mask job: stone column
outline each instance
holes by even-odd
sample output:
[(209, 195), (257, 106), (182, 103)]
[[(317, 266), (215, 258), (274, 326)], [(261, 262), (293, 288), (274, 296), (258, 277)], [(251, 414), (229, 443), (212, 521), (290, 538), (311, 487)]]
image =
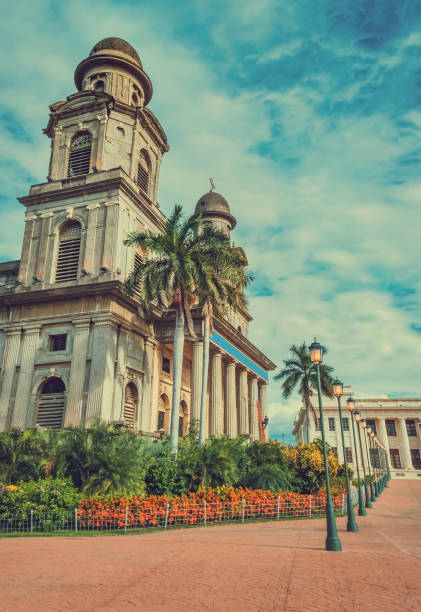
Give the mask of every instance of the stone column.
[(98, 218), (100, 205), (98, 202), (93, 204), (89, 204), (85, 207), (88, 211), (88, 215), (85, 246), (83, 262), (82, 268), (86, 270), (91, 274), (97, 272), (94, 268), (95, 264), (95, 255), (97, 232)]
[(77, 321), (74, 326), (72, 357), (69, 379), (69, 387), (67, 391), (67, 399), (64, 426), (78, 426), (82, 425), (83, 394), (84, 392), (86, 372), (86, 363), (89, 343), (90, 327), (90, 320)]
[[(262, 415), (263, 420), (267, 414), (267, 384), (259, 380), (258, 385), (258, 399), (260, 404)], [(267, 441), (269, 438), (269, 423), (265, 429), (265, 434)]]
[(249, 382), (250, 404), (250, 433), (253, 440), (260, 440), (260, 430), (258, 413), (257, 408), (257, 377), (252, 376)]
[(20, 362), (20, 369), (12, 421), (12, 426), (17, 428), (22, 429), (30, 425), (27, 421), (28, 410), (32, 384), (35, 359), (39, 346), (39, 339), (40, 325), (25, 329), (22, 341), (22, 350)]
[(100, 321), (95, 323), (93, 330), (92, 354), (89, 389), (86, 416), (86, 424), (98, 418), (108, 421), (112, 419), (112, 407), (114, 380), (114, 374), (116, 351), (116, 327), (109, 321)]
[(398, 418), (399, 425), (399, 429), (400, 447), (402, 454), (401, 458), (402, 468), (413, 470), (410, 448), (407, 432), (406, 425), (406, 418)]
[(11, 390), (18, 360), (21, 335), (21, 328), (17, 329), (9, 330), (6, 333), (6, 342), (3, 359), (2, 370), (2, 385), (0, 395), (0, 431), (5, 429), (7, 426), (7, 421)]
[(116, 239), (118, 220), (118, 214), (119, 210), (117, 201), (105, 202), (105, 222), (104, 241), (101, 265), (103, 268), (107, 268), (113, 272), (115, 265), (115, 259), (114, 252)]
[(380, 442), (382, 443), (386, 450), (386, 456), (387, 464), (390, 470), (392, 468), (391, 464), (388, 439), (386, 427), (384, 418), (377, 418), (378, 430), (378, 434)]
[(202, 382), (203, 360), (203, 341), (193, 342), (193, 344), (191, 374), (191, 402), (190, 415), (191, 419), (200, 419), (200, 408), (201, 398)]
[(223, 421), (222, 398), (222, 356), (220, 352), (216, 352), (211, 355), (211, 372), (210, 405), (210, 417), (209, 434), (211, 436), (223, 433)]
[[(113, 420), (118, 421), (123, 421), (124, 419), (123, 409), (126, 380), (127, 346), (128, 348), (128, 332), (120, 328), (118, 333), (117, 354), (116, 364), (117, 366), (115, 373), (115, 382), (113, 404)], [(134, 424), (137, 428), (137, 423)]]
[(226, 391), (225, 395), (226, 401), (225, 400), (226, 420), (226, 433), (230, 438), (234, 438), (238, 432), (236, 401), (236, 381), (235, 362), (231, 360), (226, 365)]
[(249, 426), (248, 407), (248, 388), (247, 371), (245, 368), (240, 370), (239, 379), (239, 434), (249, 434), (250, 432)]
[(46, 276), (46, 260), (48, 255), (49, 237), (53, 216), (52, 212), (41, 213), (42, 225), (40, 235), (40, 243), (36, 265), (36, 276), (44, 282), (49, 282), (49, 280)]
[(154, 343), (149, 339), (145, 339), (144, 345), (143, 364), (143, 368), (144, 374), (143, 378), (142, 401), (140, 408), (139, 430), (147, 432), (151, 430), (151, 392), (153, 368), (153, 363), (155, 347)]

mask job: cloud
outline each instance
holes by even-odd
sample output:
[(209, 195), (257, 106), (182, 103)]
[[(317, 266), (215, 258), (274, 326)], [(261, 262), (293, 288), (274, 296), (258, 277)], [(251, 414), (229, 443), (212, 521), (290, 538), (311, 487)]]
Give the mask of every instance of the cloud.
[[(217, 189), (227, 198), (238, 223), (232, 238), (245, 249), (257, 279), (250, 291), (250, 310), (255, 319), (250, 326), (250, 339), (279, 365), (288, 355), (288, 345), (317, 337), (330, 347), (328, 359), (345, 382), (352, 383), (356, 395), (419, 395), (421, 307), (421, 268), (419, 254), (421, 129), (419, 59), (421, 43), (420, 2), (377, 2), (322, 0), (315, 11), (310, 4), (244, 0), (205, 2), (152, 2), (97, 0), (56, 4), (54, 12), (48, 0), (9, 4), (0, 26), (1, 78), (4, 104), (0, 107), (0, 169), (2, 181), (0, 252), (3, 259), (19, 258), (24, 211), (14, 198), (24, 194), (31, 182), (43, 182), (48, 166), (49, 142), (42, 132), (48, 117), (48, 105), (75, 91), (72, 78), (75, 66), (101, 37), (115, 35), (126, 39), (137, 48), (155, 89), (150, 106), (166, 130), (171, 148), (161, 166), (159, 204), (166, 214), (179, 201), (189, 212), (208, 187), (208, 178), (214, 175)], [(287, 401), (280, 398), (279, 384), (270, 384), (269, 403), (272, 436), (290, 431), (301, 401), (295, 395)]]

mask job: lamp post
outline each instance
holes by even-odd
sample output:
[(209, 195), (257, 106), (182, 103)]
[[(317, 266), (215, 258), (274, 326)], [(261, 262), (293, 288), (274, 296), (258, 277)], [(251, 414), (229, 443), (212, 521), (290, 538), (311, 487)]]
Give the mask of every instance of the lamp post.
[(360, 421), (361, 427), (363, 428), (364, 432), (363, 436), (365, 440), (365, 444), (368, 466), (369, 477), (370, 497), (370, 501), (375, 503), (376, 499), (374, 493), (372, 477), (370, 463), (370, 458), (368, 448), (367, 437), (367, 425), (366, 420), (367, 419), (363, 418)]
[(321, 390), (320, 373), (320, 367), (323, 357), (323, 348), (316, 340), (309, 346), (310, 357), (312, 362), (315, 366), (317, 374), (318, 397), (320, 414), (320, 421), (322, 437), (323, 453), (325, 471), (326, 487), (326, 510), (327, 532), (325, 547), (327, 551), (341, 551), (342, 549), (340, 541), (338, 537), (333, 505), (331, 496), (327, 454), (325, 437)]
[(371, 508), (372, 506), (370, 499), (366, 478), (365, 466), (362, 447), (360, 427), (361, 413), (357, 410), (353, 411), (354, 418), (357, 424), (357, 427), (359, 442), (360, 453), (362, 466), (363, 470), (364, 480), (365, 504), (365, 508)]
[(354, 419), (353, 414), (355, 407), (355, 403), (353, 398), (349, 397), (347, 400), (347, 407), (351, 414), (352, 430), (354, 443), (355, 461), (356, 466), (357, 470), (358, 486), (358, 500), (359, 504), (358, 513), (359, 516), (366, 516), (366, 510), (364, 506), (361, 481), (360, 476), (358, 460), (357, 445), (354, 424)]
[(341, 397), (343, 394), (343, 383), (337, 379), (333, 383), (333, 394), (337, 397), (339, 414), (342, 445), (344, 461), (347, 495), (347, 513), (348, 517), (347, 526), (347, 531), (358, 532), (358, 526), (355, 519), (353, 505), (351, 496), (347, 461), (343, 425), (341, 405)]

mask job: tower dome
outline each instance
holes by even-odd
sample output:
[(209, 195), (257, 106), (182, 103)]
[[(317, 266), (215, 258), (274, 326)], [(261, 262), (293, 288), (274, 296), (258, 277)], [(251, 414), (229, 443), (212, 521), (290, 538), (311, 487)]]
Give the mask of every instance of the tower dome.
[(101, 40), (93, 46), (88, 57), (80, 62), (75, 71), (75, 83), (79, 91), (94, 89), (104, 90), (118, 100), (132, 106), (146, 106), (151, 99), (153, 91), (151, 81), (143, 69), (142, 63), (136, 50), (126, 41), (117, 37), (109, 37)]
[(216, 228), (228, 233), (236, 226), (236, 220), (231, 213), (229, 205), (226, 199), (220, 194), (215, 191), (213, 183), (211, 183), (212, 187), (210, 191), (199, 198), (195, 208), (195, 214), (201, 214), (205, 224), (210, 223)]
[(136, 50), (125, 40), (117, 37), (109, 37), (103, 39), (94, 45), (89, 55), (89, 57), (107, 52), (110, 54), (118, 56), (128, 56), (128, 59), (134, 60), (142, 69), (142, 64), (139, 56)]

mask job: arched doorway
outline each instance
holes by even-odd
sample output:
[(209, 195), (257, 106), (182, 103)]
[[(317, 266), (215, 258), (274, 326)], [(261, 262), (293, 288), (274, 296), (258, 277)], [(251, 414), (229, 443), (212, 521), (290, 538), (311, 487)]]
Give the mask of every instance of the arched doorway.
[(65, 385), (61, 378), (55, 377), (49, 377), (43, 384), (40, 390), (37, 409), (36, 425), (45, 428), (49, 428), (57, 430), (63, 427), (65, 399)]
[(168, 397), (165, 393), (161, 395), (159, 401), (158, 410), (157, 431), (163, 431), (169, 432), (169, 420), (170, 406)]
[(125, 386), (125, 392), (124, 401), (123, 416), (124, 424), (128, 427), (135, 428), (137, 422), (138, 406), (138, 391), (136, 385), (131, 382)]
[(183, 399), (180, 403), (179, 424), (179, 437), (184, 437), (188, 432), (188, 411), (187, 404)]

